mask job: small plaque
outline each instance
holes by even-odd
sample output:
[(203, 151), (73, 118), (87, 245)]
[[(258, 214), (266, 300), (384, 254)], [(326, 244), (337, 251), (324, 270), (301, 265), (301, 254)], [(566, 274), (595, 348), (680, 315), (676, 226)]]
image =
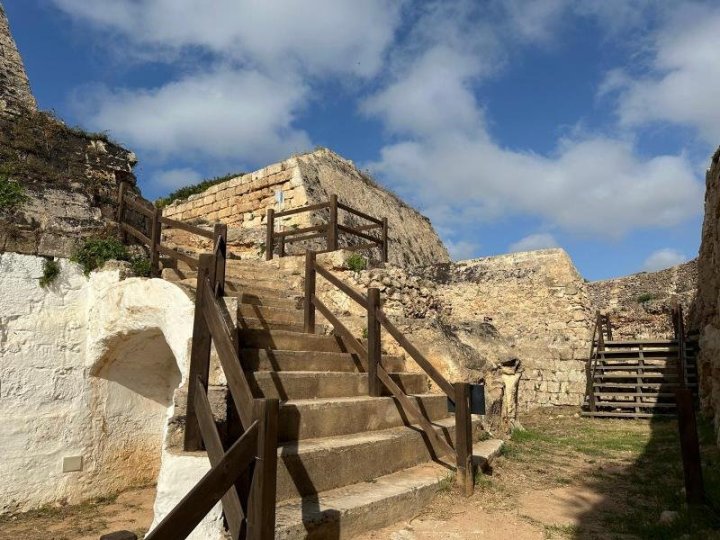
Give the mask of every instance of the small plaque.
[(72, 472), (77, 472), (82, 471), (83, 463), (82, 456), (72, 456), (63, 458), (63, 473)]
[[(482, 383), (470, 385), (470, 410), (471, 414), (486, 415), (485, 398), (485, 385)], [(455, 405), (453, 401), (448, 398), (448, 410), (451, 414), (455, 412)]]

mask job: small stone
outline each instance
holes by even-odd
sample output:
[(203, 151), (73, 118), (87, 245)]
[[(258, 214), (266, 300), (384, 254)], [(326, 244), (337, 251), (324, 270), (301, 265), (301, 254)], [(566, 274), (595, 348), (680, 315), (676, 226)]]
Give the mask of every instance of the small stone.
[(661, 513), (659, 518), (658, 523), (662, 525), (671, 525), (674, 521), (678, 519), (679, 515), (677, 511), (666, 510)]

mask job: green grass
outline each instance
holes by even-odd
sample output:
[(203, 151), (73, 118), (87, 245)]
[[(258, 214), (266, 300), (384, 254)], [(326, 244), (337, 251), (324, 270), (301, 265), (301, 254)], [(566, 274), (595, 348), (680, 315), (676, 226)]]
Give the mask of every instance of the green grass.
[(0, 175), (0, 210), (11, 211), (18, 209), (28, 198), (22, 185), (9, 179), (7, 175)]
[(130, 258), (131, 269), (136, 276), (141, 277), (150, 277), (152, 273), (151, 262), (147, 257), (143, 256), (136, 256)]
[(358, 272), (367, 269), (367, 260), (362, 256), (356, 253), (354, 253), (347, 258), (345, 262), (348, 268), (353, 271)]
[(656, 295), (652, 293), (641, 293), (636, 299), (636, 301), (641, 304), (646, 303), (656, 298)]
[(46, 258), (43, 263), (43, 275), (39, 279), (39, 283), (40, 287), (45, 288), (54, 283), (59, 276), (61, 271), (60, 264), (55, 260), (51, 258)]
[(72, 261), (80, 264), (84, 272), (88, 276), (90, 272), (100, 267), (106, 262), (111, 260), (128, 261), (130, 258), (127, 249), (119, 240), (112, 238), (94, 238), (85, 241), (75, 252), (71, 258)]

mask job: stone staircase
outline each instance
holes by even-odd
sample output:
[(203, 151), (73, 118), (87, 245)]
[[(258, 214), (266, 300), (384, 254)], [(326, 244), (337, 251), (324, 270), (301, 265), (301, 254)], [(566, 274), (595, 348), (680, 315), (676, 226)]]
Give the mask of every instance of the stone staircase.
[[(594, 401), (594, 410), (584, 411), (582, 415), (594, 417), (613, 417), (646, 418), (661, 416), (674, 416), (676, 407), (674, 390), (679, 387), (678, 358), (678, 342), (674, 340), (650, 340), (616, 341), (604, 341), (604, 348), (597, 351), (597, 361), (592, 372), (591, 401)], [(686, 363), (684, 376), (688, 387), (697, 392), (697, 368), (696, 363), (697, 341), (686, 341)]]
[[(255, 396), (280, 399), (276, 526), (275, 537), (279, 539), (312, 538), (346, 538), (414, 516), (444, 486), (449, 486), (454, 464), (434, 457), (421, 428), (410, 424), (394, 397), (368, 397), (368, 379), (358, 359), (327, 326), (318, 325), (317, 334), (303, 334), (302, 277), (260, 261), (227, 260), (225, 295), (237, 298), (237, 323), (242, 362)], [(455, 426), (444, 395), (429, 393), (430, 383), (425, 374), (405, 372), (404, 358), (382, 354), (382, 362), (394, 380), (419, 406), (441, 436), (452, 443)], [(484, 441), (475, 445), (475, 453), (481, 465), (485, 465), (500, 449), (500, 441)], [(194, 287), (196, 276), (190, 271), (165, 270), (162, 277), (190, 288)], [(221, 425), (227, 390), (215, 388), (215, 417)], [(482, 434), (478, 421), (473, 421), (473, 440), (479, 441)], [(176, 409), (182, 414), (182, 403)]]

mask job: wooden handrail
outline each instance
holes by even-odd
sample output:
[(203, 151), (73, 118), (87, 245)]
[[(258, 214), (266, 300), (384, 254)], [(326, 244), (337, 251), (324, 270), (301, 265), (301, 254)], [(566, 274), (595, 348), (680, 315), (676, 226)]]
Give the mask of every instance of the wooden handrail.
[[(278, 212), (273, 209), (267, 209), (266, 227), (265, 258), (270, 261), (274, 256), (276, 243), (279, 243), (279, 256), (284, 258), (286, 244), (318, 239), (326, 237), (327, 246), (325, 251), (335, 251), (340, 247), (339, 236), (340, 232), (369, 241), (364, 244), (348, 246), (344, 248), (353, 251), (377, 249), (379, 246), (382, 262), (388, 262), (388, 223), (387, 218), (376, 218), (353, 208), (338, 201), (337, 195), (332, 194), (329, 201)], [(275, 224), (278, 218), (307, 212), (329, 209), (329, 217), (327, 223), (295, 230), (275, 232)], [(358, 217), (371, 221), (372, 223), (353, 227), (339, 223), (338, 216), (338, 210), (345, 210)], [(375, 237), (364, 231), (380, 229), (380, 237)]]
[(223, 456), (219, 462), (206, 473), (203, 477), (164, 518), (159, 525), (146, 536), (146, 540), (176, 540), (186, 538), (195, 528), (203, 518), (231, 487), (237, 479), (250, 465), (256, 459), (259, 433), (259, 422), (254, 422)]
[(184, 222), (172, 219), (167, 217), (161, 216), (159, 219), (160, 223), (167, 225), (171, 227), (180, 229), (193, 234), (207, 238), (212, 240), (214, 236), (212, 231)]
[(148, 217), (153, 218), (153, 210), (150, 209), (136, 201), (134, 198), (130, 197), (125, 193), (125, 203), (129, 206), (134, 210)]
[[(466, 383), (458, 383), (463, 390), (464, 399), (459, 400), (456, 390), (399, 330), (389, 320), (381, 308), (379, 288), (370, 288), (367, 297), (357, 292), (317, 263), (315, 251), (306, 251), (305, 277), (305, 331), (311, 333), (315, 332), (315, 308), (332, 324), (334, 330), (357, 355), (368, 375), (368, 389), (370, 397), (380, 397), (379, 383), (390, 392), (406, 415), (421, 427), (435, 457), (452, 456), (458, 464), (458, 480), (468, 495), (473, 492), (472, 447), (469, 388)], [(456, 406), (456, 423), (461, 422), (462, 426), (456, 424), (456, 448), (437, 433), (436, 428), (424, 414), (418, 405), (394, 381), (381, 362), (380, 328), (384, 328), (419, 365)], [(315, 294), (317, 273), (365, 309), (368, 314), (368, 344), (366, 348)]]

